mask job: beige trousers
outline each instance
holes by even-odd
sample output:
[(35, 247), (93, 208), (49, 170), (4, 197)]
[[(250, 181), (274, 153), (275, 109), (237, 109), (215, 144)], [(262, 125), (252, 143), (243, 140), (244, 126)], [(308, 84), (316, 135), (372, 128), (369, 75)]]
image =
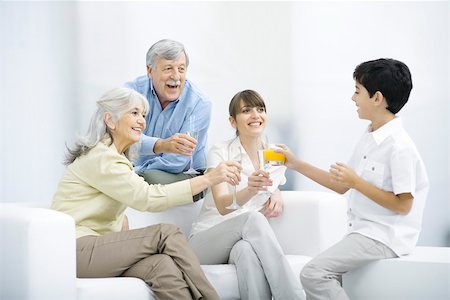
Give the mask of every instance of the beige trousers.
[(114, 277), (119, 276), (140, 278), (146, 282), (155, 294), (156, 299), (219, 299), (218, 295), (205, 276), (195, 255), (189, 246), (185, 237), (175, 225), (159, 224), (144, 228), (114, 233), (109, 233), (102, 236), (86, 236), (77, 239), (77, 276), (81, 278), (108, 277)]

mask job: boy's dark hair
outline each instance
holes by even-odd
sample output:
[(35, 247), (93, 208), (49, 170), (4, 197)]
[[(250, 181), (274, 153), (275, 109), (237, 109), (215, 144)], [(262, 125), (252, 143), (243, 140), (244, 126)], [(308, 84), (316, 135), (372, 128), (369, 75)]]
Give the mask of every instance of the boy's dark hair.
[(353, 78), (367, 89), (371, 98), (379, 90), (385, 98), (388, 105), (387, 109), (394, 114), (395, 114), (401, 110), (408, 100), (412, 86), (412, 81), (409, 69), (404, 63), (393, 59), (379, 59), (375, 60), (364, 62), (357, 66), (353, 74)]

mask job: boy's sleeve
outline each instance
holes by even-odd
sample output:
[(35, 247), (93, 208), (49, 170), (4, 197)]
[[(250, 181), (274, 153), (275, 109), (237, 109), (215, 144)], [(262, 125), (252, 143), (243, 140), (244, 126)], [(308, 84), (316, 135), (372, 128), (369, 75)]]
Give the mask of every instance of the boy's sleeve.
[(403, 193), (410, 193), (414, 195), (416, 188), (416, 169), (417, 161), (415, 153), (413, 149), (409, 148), (403, 148), (398, 150), (394, 151), (391, 158), (391, 170), (393, 193), (396, 195)]

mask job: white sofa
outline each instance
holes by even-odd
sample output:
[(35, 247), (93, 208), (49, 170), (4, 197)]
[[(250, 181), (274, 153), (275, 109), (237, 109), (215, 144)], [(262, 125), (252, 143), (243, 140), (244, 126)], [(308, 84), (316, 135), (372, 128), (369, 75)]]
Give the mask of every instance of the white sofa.
[[(154, 299), (152, 292), (142, 280), (135, 278), (108, 278), (82, 279), (76, 278), (75, 251), (75, 229), (73, 220), (67, 215), (47, 209), (48, 204), (24, 203), (2, 203), (0, 209), (0, 300), (117, 300), (121, 299), (146, 300)], [(428, 247), (417, 247), (412, 255), (400, 258), (378, 261), (344, 275), (343, 282), (344, 288), (352, 300), (429, 300), (450, 300), (450, 248)], [(346, 203), (345, 198), (335, 193), (288, 191), (283, 193), (285, 204), (285, 210), (282, 217), (271, 220), (271, 224), (285, 252), (294, 272), (299, 275), (301, 269), (308, 260), (342, 238), (346, 231)], [(201, 206), (199, 202), (194, 204), (178, 207), (162, 213), (144, 213), (129, 209), (127, 213), (130, 219), (130, 227), (135, 228), (157, 223), (176, 223), (184, 233), (188, 232), (192, 221), (197, 215)], [(239, 299), (235, 268), (231, 265), (202, 265), (205, 273), (218, 292), (222, 299)]]
[[(135, 278), (108, 278), (80, 279), (76, 277), (75, 229), (73, 219), (65, 214), (47, 209), (48, 204), (24, 203), (0, 204), (0, 235), (1, 239), (0, 274), (0, 300), (117, 300), (121, 299), (146, 300), (154, 299), (152, 292), (142, 280)], [(302, 267), (310, 258), (342, 238), (346, 231), (346, 200), (341, 196), (334, 193), (287, 191), (283, 193), (285, 204), (283, 217), (271, 220), (271, 224), (286, 254), (294, 272), (298, 275)], [(201, 201), (194, 204), (177, 207), (162, 213), (139, 212), (131, 209), (127, 210), (131, 229), (158, 223), (168, 223), (177, 224), (183, 232), (187, 234), (201, 207)], [(204, 271), (222, 299), (239, 299), (236, 271), (233, 265), (202, 265)]]

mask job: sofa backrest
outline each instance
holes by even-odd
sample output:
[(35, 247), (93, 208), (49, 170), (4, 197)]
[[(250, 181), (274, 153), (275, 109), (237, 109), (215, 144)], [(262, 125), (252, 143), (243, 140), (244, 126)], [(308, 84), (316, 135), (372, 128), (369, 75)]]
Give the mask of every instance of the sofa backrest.
[(200, 200), (194, 203), (175, 207), (163, 212), (141, 212), (131, 208), (127, 208), (125, 212), (127, 216), (129, 221), (129, 225), (130, 229), (142, 228), (150, 225), (162, 223), (169, 224), (173, 224), (178, 226), (183, 233), (187, 236), (190, 232), (191, 226), (198, 216), (204, 200)]

